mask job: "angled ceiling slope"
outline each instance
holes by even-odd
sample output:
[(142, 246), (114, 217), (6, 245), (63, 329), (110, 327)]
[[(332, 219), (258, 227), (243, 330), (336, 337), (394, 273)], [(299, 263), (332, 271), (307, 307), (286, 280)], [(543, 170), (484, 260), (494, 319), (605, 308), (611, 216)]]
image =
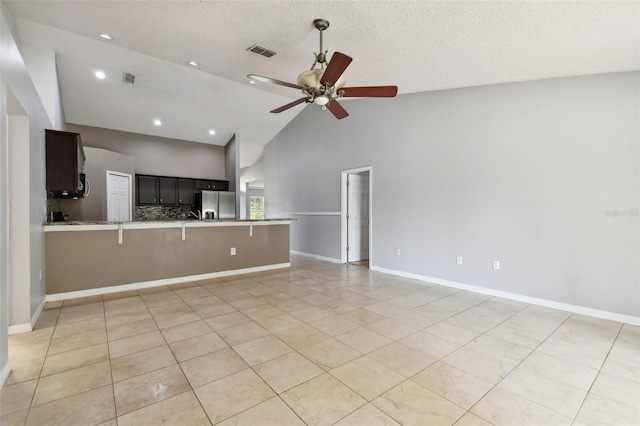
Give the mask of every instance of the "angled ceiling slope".
[[(222, 145), (235, 133), (240, 134), (242, 167), (254, 163), (263, 147), (299, 112), (298, 108), (277, 115), (268, 112), (301, 96), (293, 89), (263, 84), (249, 85), (245, 75), (253, 73), (291, 82), (311, 66), (317, 46), (317, 31), (311, 22), (317, 17), (329, 20), (332, 27), (325, 33), (324, 44), (330, 55), (339, 50), (356, 59), (345, 75), (348, 86), (397, 85), (401, 94), (452, 88), (640, 69), (639, 2), (492, 2), (404, 1), (384, 2), (344, 1), (339, 3), (322, 1), (179, 1), (157, 2), (117, 1), (4, 1), (16, 19), (22, 43), (57, 51), (65, 111), (69, 122)], [(245, 50), (257, 43), (278, 53), (269, 58)], [(135, 85), (128, 87), (121, 83), (123, 71), (136, 75)], [(103, 69), (111, 81), (96, 82), (92, 72)], [(164, 122), (158, 129), (151, 123), (156, 116)], [(109, 42), (97, 35), (105, 32), (114, 37)], [(215, 137), (208, 134), (210, 127), (216, 130)], [(198, 62), (198, 67), (187, 65), (188, 61)]]

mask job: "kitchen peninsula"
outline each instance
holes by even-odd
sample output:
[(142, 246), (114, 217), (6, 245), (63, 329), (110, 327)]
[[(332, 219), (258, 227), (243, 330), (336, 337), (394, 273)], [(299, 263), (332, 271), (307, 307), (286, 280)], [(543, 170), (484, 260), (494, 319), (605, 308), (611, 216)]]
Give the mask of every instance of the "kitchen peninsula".
[(290, 266), (290, 219), (285, 219), (253, 221), (227, 221), (207, 220), (143, 222), (56, 222), (45, 225), (45, 265), (47, 300), (55, 300), (136, 289), (288, 267)]

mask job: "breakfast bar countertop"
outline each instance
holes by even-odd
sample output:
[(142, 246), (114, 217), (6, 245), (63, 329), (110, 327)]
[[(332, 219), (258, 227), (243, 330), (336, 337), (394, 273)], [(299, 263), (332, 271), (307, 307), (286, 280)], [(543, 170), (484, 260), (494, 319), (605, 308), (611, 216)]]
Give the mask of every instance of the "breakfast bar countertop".
[(97, 221), (70, 221), (48, 222), (44, 225), (45, 232), (73, 230), (88, 230), (149, 229), (193, 227), (228, 226), (258, 226), (282, 224), (290, 224), (296, 218), (277, 218), (275, 219), (270, 219), (252, 220), (248, 219), (226, 220), (205, 219), (201, 220), (178, 219), (172, 220), (152, 220), (119, 222)]

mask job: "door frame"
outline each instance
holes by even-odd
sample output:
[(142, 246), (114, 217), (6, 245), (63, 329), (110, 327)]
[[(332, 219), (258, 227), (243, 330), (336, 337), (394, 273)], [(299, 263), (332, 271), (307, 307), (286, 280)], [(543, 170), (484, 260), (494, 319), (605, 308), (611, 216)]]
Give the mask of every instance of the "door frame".
[(348, 231), (347, 214), (348, 208), (347, 200), (348, 193), (347, 184), (347, 178), (349, 174), (356, 174), (364, 172), (368, 172), (369, 176), (369, 224), (368, 228), (369, 236), (369, 268), (373, 267), (373, 217), (372, 210), (373, 190), (372, 186), (373, 182), (373, 169), (371, 165), (357, 168), (344, 170), (341, 171), (341, 211), (340, 215), (341, 227), (341, 240), (340, 244), (341, 260), (342, 265), (347, 263), (347, 249)]
[(109, 176), (114, 175), (123, 177), (127, 177), (129, 181), (129, 217), (130, 221), (133, 220), (133, 195), (132, 190), (133, 186), (132, 181), (132, 175), (125, 173), (116, 171), (106, 170), (106, 194), (105, 192), (106, 198), (106, 219), (108, 222), (109, 206)]

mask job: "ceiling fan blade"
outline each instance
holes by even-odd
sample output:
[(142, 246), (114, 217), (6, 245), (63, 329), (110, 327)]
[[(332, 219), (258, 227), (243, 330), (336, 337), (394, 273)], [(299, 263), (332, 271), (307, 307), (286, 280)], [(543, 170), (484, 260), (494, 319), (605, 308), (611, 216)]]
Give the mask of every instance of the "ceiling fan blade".
[(338, 92), (344, 92), (343, 97), (396, 97), (398, 89), (397, 86), (369, 86), (367, 87), (344, 87), (338, 90)]
[(329, 110), (337, 119), (341, 119), (347, 117), (349, 114), (337, 101), (333, 100), (326, 105)]
[(321, 82), (324, 86), (324, 83), (330, 87), (333, 87), (337, 81), (352, 61), (352, 58), (344, 54), (339, 52), (335, 52), (332, 57), (330, 62), (322, 77)]
[(271, 113), (279, 113), (289, 109), (301, 103), (305, 102), (308, 98), (302, 98), (297, 100), (278, 108), (271, 111)]
[(304, 90), (305, 88), (301, 86), (295, 84), (282, 81), (274, 79), (267, 77), (251, 74), (250, 74), (246, 77), (252, 80), (284, 86), (296, 89)]

